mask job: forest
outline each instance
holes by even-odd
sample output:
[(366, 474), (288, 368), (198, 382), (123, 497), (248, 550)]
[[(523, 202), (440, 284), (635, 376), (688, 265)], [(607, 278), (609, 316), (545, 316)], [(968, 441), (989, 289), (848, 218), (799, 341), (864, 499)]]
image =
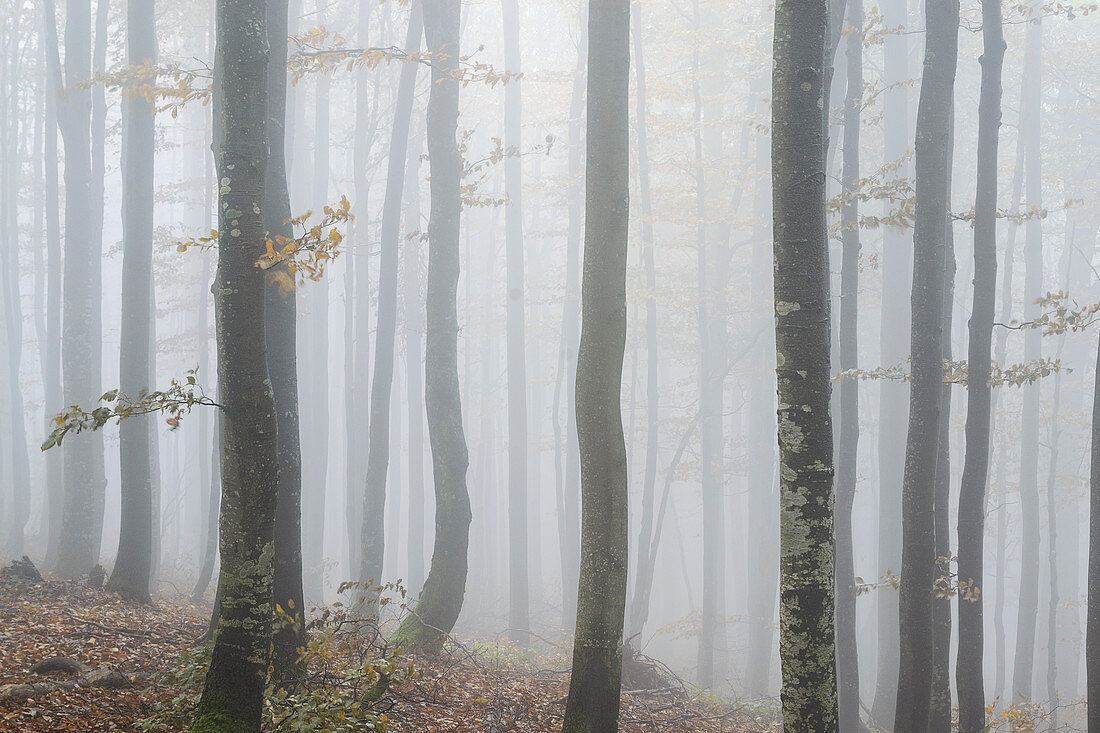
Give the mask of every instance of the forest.
[(0, 731), (325, 731), (589, 733), (990, 733), (1100, 730), (1100, 144), (1100, 5), (1023, 0), (0, 0)]

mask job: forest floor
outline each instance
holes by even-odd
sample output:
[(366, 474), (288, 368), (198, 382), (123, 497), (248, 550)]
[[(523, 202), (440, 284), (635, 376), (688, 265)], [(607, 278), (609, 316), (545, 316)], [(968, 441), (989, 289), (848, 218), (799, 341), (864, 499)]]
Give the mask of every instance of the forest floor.
[[(0, 731), (90, 731), (185, 730), (187, 713), (201, 687), (202, 653), (195, 644), (205, 631), (210, 607), (192, 605), (179, 595), (158, 597), (154, 606), (126, 603), (112, 593), (77, 582), (0, 577)], [(367, 648), (343, 635), (342, 611), (330, 612), (314, 629), (308, 681), (295, 691), (276, 690), (270, 697), (265, 714), (267, 730), (382, 730), (406, 733), (517, 731), (537, 733), (559, 731), (568, 689), (568, 660), (560, 654), (534, 654), (503, 643), (453, 639), (439, 656), (407, 658), (376, 647)], [(748, 706), (701, 698), (659, 665), (644, 659), (633, 667), (636, 682), (649, 689), (623, 693), (620, 731), (675, 731), (769, 733), (779, 730), (772, 705)], [(367, 703), (364, 694), (381, 668), (391, 681), (384, 695)], [(52, 664), (69, 670), (32, 672), (31, 666), (57, 656), (71, 661)]]

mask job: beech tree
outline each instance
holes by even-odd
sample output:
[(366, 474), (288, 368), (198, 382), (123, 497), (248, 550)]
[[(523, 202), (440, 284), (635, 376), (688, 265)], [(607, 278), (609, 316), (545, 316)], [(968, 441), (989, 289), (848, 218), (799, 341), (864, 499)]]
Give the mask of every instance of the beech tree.
[(268, 46), (267, 3), (262, 0), (218, 0), (215, 68), (222, 94), (218, 109), (219, 254), (215, 290), (218, 357), (218, 392), (223, 409), (222, 481), (220, 611), (210, 663), (192, 731), (259, 730), (272, 636), (275, 517), (279, 485), (276, 408), (268, 371), (264, 330), (265, 292), (264, 272), (255, 265), (265, 250), (266, 233), (264, 208), (267, 192)]
[(958, 524), (958, 573), (960, 588), (958, 611), (959, 645), (955, 664), (960, 733), (979, 733), (986, 729), (984, 684), (982, 663), (984, 652), (984, 533), (990, 445), (991, 393), (989, 378), (992, 333), (995, 313), (997, 257), (996, 251), (998, 174), (997, 165), (1001, 111), (1001, 74), (1005, 48), (1000, 0), (985, 0), (982, 5), (983, 27), (982, 79), (978, 113), (978, 150), (974, 232), (974, 297), (969, 329), (966, 447), (959, 497)]
[(780, 476), (780, 660), (783, 679), (781, 702), (784, 731), (795, 733), (839, 731), (834, 622), (833, 445), (830, 411), (830, 292), (825, 203), (825, 179), (818, 172), (825, 168), (826, 50), (830, 18), (826, 1), (780, 0), (776, 3), (772, 87), (772, 182), (774, 242), (774, 284)]
[[(153, 350), (150, 322), (155, 316), (150, 295), (152, 283), (154, 160), (155, 121), (153, 100), (142, 94), (134, 94), (125, 101), (127, 134), (124, 140), (124, 198), (123, 211), (124, 241), (122, 293), (122, 334), (120, 348), (120, 390), (134, 399), (151, 389), (150, 355)], [(135, 600), (149, 602), (153, 523), (160, 518), (153, 515), (151, 463), (149, 459), (151, 442), (157, 436), (150, 430), (151, 417), (138, 416), (120, 423), (120, 442), (122, 485), (122, 518), (117, 556), (108, 587)], [(127, 32), (128, 64), (142, 70), (141, 84), (155, 84), (156, 45), (154, 0), (130, 0), (127, 4)]]
[(900, 658), (894, 733), (925, 732), (929, 723), (933, 677), (933, 585), (937, 569), (934, 512), (936, 466), (940, 443), (943, 378), (943, 335), (947, 258), (951, 120), (956, 67), (959, 7), (955, 0), (932, 0), (926, 4), (925, 55), (916, 125), (916, 201), (912, 306), (910, 411), (903, 488), (903, 548), (899, 606)]
[(617, 730), (622, 660), (622, 638), (626, 600), (628, 540), (626, 448), (622, 425), (620, 395), (626, 336), (626, 281), (629, 211), (628, 142), (630, 39), (630, 0), (610, 0), (590, 5), (588, 16), (588, 59), (585, 232), (581, 303), (581, 332), (576, 375), (577, 433), (581, 459), (581, 560), (577, 599), (577, 615), (570, 686), (562, 732), (567, 733), (603, 733)]
[(430, 650), (439, 648), (457, 620), (465, 593), (471, 511), (466, 476), (469, 460), (462, 420), (457, 353), (458, 324), (456, 299), (459, 276), (459, 228), (461, 212), (460, 188), (462, 164), (457, 144), (459, 81), (455, 73), (460, 61), (460, 0), (423, 0), (425, 38), (431, 55), (432, 83), (427, 112), (427, 143), (431, 173), (431, 210), (428, 228), (429, 252), (426, 304), (426, 408), (433, 463), (436, 502), (434, 548), (429, 572), (416, 606), (395, 634), (395, 643)]

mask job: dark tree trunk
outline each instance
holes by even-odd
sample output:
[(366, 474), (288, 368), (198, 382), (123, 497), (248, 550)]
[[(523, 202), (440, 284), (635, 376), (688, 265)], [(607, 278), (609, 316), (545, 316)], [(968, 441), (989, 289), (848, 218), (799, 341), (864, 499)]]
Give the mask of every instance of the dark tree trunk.
[(933, 583), (936, 572), (935, 477), (941, 423), (943, 380), (943, 317), (946, 283), (950, 155), (951, 112), (956, 68), (959, 7), (955, 0), (930, 0), (926, 4), (926, 47), (916, 131), (916, 207), (911, 338), (912, 372), (909, 421), (903, 489), (903, 553), (899, 606), (901, 648), (894, 733), (925, 733), (929, 724), (933, 674)]
[[(857, 732), (860, 724), (856, 604), (852, 513), (856, 490), (859, 431), (859, 379), (844, 379), (839, 384), (839, 438), (837, 446), (837, 468), (835, 513), (836, 559), (836, 614), (838, 699), (841, 730)], [(858, 367), (858, 323), (860, 248), (859, 212), (860, 160), (859, 154), (861, 114), (863, 100), (863, 0), (848, 0), (847, 24), (851, 30), (847, 33), (845, 47), (847, 89), (844, 102), (841, 233), (842, 250), (838, 353), (841, 372)]]
[[(934, 586), (952, 582), (950, 531), (950, 488), (951, 476), (950, 447), (951, 385), (944, 383), (941, 388), (941, 404), (934, 494), (935, 552), (937, 565)], [(951, 605), (950, 596), (934, 591), (932, 613), (933, 637), (932, 664), (932, 682), (930, 702), (929, 733), (951, 733), (950, 647), (951, 643)], [(949, 214), (946, 226), (946, 255), (942, 335), (943, 359), (946, 363), (953, 358), (951, 339), (953, 319), (954, 285), (956, 270), (952, 222)], [(954, 122), (952, 114), (948, 157), (953, 157)], [(949, 172), (948, 200), (950, 204), (950, 176)]]
[[(153, 228), (154, 150), (155, 123), (153, 101), (140, 95), (125, 98), (124, 168), (122, 310), (120, 342), (120, 390), (130, 398), (136, 399), (155, 386), (150, 383), (150, 354), (155, 345), (150, 338), (150, 320), (156, 315), (151, 310)], [(151, 464), (149, 458), (152, 417), (136, 416), (120, 423), (120, 451), (122, 511), (118, 552), (108, 588), (134, 600), (150, 602), (153, 516)], [(156, 60), (154, 0), (130, 0), (127, 4), (127, 30), (128, 64), (150, 71), (135, 83), (151, 84)]]
[(223, 441), (222, 417), (220, 413), (215, 417), (211, 451), (211, 468), (209, 490), (209, 512), (206, 518), (207, 543), (204, 549), (198, 578), (192, 593), (192, 602), (198, 603), (207, 590), (211, 580), (217, 555), (218, 508), (221, 483), (220, 460), (220, 447)]
[(610, 0), (590, 5), (588, 24), (588, 60), (585, 231), (581, 325), (576, 381), (577, 428), (581, 459), (582, 520), (577, 615), (571, 679), (562, 733), (603, 733), (617, 730), (627, 576), (628, 545), (626, 449), (622, 425), (620, 395), (626, 336), (626, 282), (628, 226), (628, 110), (630, 39), (629, 0)]
[(219, 186), (219, 261), (215, 288), (219, 376), (218, 395), (224, 407), (222, 474), (220, 613), (211, 660), (192, 731), (259, 730), (271, 641), (276, 501), (278, 497), (277, 420), (265, 349), (265, 275), (254, 264), (266, 247), (263, 205), (266, 199), (268, 54), (266, 3), (261, 0), (219, 0), (217, 7), (217, 48), (215, 66), (221, 88), (217, 166)]
[(960, 733), (982, 733), (986, 727), (983, 671), (984, 647), (984, 531), (989, 460), (991, 417), (991, 389), (989, 383), (992, 332), (995, 310), (997, 260), (996, 249), (996, 223), (998, 183), (998, 155), (1002, 89), (1001, 76), (1005, 45), (1002, 25), (1000, 0), (985, 0), (982, 6), (983, 30), (982, 78), (978, 115), (978, 142), (974, 237), (974, 291), (972, 312), (969, 326), (966, 446), (959, 498), (958, 521), (958, 581), (963, 588), (958, 605), (958, 644), (956, 672)]
[[(274, 601), (295, 622), (281, 624), (276, 631), (273, 652), (274, 676), (278, 679), (301, 670), (297, 651), (304, 641), (304, 609), (301, 543), (301, 499), (302, 479), (296, 352), (296, 295), (294, 289), (279, 281), (277, 272), (289, 277), (283, 265), (266, 271), (264, 321), (267, 366), (277, 414), (278, 497), (275, 518)], [(285, 135), (287, 78), (286, 73), (288, 12), (287, 0), (268, 0), (266, 7), (266, 25), (269, 48), (266, 81), (266, 141), (268, 152), (263, 196), (264, 231), (268, 237), (293, 235), (287, 221), (291, 216), (286, 170)]]
[(772, 87), (772, 152), (775, 324), (777, 365), (780, 474), (780, 657), (784, 684), (781, 697), (784, 730), (790, 733), (826, 733), (839, 731), (834, 626), (833, 443), (830, 413), (830, 296), (827, 231), (825, 217), (825, 158), (826, 62), (829, 21), (828, 3), (781, 0), (776, 3)]
[[(391, 398), (397, 313), (397, 301), (401, 214), (407, 150), (418, 64), (405, 63), (401, 66), (397, 103), (390, 141), (385, 198), (383, 206), (375, 357), (370, 406), (368, 452), (362, 520), (360, 579), (364, 583), (381, 585), (385, 544), (385, 502), (390, 440)], [(423, 23), (420, 5), (413, 4), (404, 48), (410, 53), (419, 53)], [(373, 595), (368, 592), (372, 613), (376, 612)]]
[(427, 113), (427, 132), (431, 177), (431, 211), (428, 230), (429, 252), (426, 305), (426, 412), (432, 451), (436, 501), (434, 549), (430, 569), (414, 613), (403, 622), (395, 637), (407, 647), (438, 649), (461, 611), (466, 585), (471, 510), (466, 480), (469, 459), (462, 419), (457, 356), (458, 319), (456, 298), (460, 269), (459, 254), (461, 161), (457, 143), (459, 81), (452, 75), (459, 62), (460, 0), (426, 0), (423, 5), (427, 46), (432, 55), (432, 84)]

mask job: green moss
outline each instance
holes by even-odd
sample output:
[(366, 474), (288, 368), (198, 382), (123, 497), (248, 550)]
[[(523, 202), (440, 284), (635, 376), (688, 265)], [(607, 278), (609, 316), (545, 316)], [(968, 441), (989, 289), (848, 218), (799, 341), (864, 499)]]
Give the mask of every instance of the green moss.
[(206, 712), (199, 716), (191, 727), (191, 733), (253, 733), (253, 728), (246, 723), (237, 719), (226, 713), (220, 711)]

